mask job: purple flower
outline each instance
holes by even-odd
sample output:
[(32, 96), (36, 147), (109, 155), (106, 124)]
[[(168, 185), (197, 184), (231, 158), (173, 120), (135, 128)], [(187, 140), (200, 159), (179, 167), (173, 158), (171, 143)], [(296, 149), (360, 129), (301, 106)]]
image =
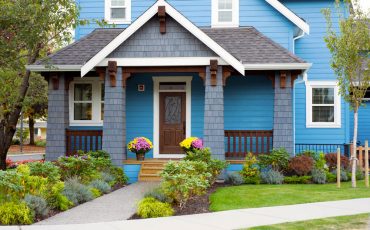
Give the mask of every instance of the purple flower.
[(199, 139), (194, 140), (191, 145), (192, 145), (193, 148), (202, 149), (203, 148), (203, 144), (202, 140), (198, 138)]

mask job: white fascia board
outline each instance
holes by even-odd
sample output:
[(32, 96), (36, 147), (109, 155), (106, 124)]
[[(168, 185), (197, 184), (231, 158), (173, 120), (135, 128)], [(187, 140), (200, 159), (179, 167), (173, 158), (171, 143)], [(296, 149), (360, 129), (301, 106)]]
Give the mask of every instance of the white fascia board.
[(217, 57), (159, 57), (157, 58), (106, 58), (97, 65), (95, 66), (103, 67), (108, 66), (108, 61), (116, 61), (118, 66), (135, 66), (135, 67), (139, 66), (141, 67), (146, 66), (150, 67), (157, 66), (202, 66), (209, 65), (211, 60), (218, 60), (218, 65), (230, 65), (221, 58)]
[(293, 70), (300, 69), (305, 70), (309, 69), (312, 65), (311, 63), (277, 63), (275, 64), (244, 64), (245, 70)]
[(166, 6), (166, 14), (170, 15), (174, 19), (181, 25), (201, 41), (206, 45), (230, 65), (243, 75), (244, 75), (244, 67), (242, 63), (225, 50), (202, 31), (166, 2), (163, 0), (159, 0), (154, 4), (143, 14), (112, 41), (85, 64), (81, 69), (81, 78), (97, 65), (120, 45), (141, 27), (148, 21), (156, 14), (158, 10), (158, 6)]
[(285, 6), (277, 0), (266, 0), (269, 4), (282, 14), (298, 27), (307, 34), (309, 34), (310, 30), (310, 28), (308, 24), (303, 20), (295, 14)]
[(53, 65), (49, 66), (41, 65), (26, 65), (26, 69), (35, 72), (51, 72), (70, 71), (80, 71), (82, 66), (80, 65)]

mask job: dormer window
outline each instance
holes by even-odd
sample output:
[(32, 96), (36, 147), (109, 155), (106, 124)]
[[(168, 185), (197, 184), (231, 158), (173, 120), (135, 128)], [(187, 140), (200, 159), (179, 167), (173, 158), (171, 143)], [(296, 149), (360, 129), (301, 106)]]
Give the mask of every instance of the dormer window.
[(238, 27), (239, 25), (239, 0), (212, 0), (212, 27)]
[(108, 23), (115, 24), (127, 24), (131, 23), (131, 0), (105, 0), (105, 19)]

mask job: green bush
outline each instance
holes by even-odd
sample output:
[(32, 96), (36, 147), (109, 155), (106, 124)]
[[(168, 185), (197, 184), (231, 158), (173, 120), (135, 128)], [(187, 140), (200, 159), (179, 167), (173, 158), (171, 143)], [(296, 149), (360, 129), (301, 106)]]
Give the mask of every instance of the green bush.
[(99, 190), (100, 192), (105, 194), (110, 192), (111, 190), (111, 186), (106, 182), (102, 180), (98, 179), (99, 180), (95, 180), (90, 183), (90, 186)]
[(116, 167), (114, 166), (110, 168), (108, 172), (109, 173), (113, 176), (115, 177), (115, 183), (120, 184), (122, 185), (127, 184), (128, 180), (128, 178), (123, 171), (124, 170), (120, 167)]
[(43, 217), (47, 216), (49, 212), (49, 209), (46, 201), (43, 197), (27, 194), (24, 199), (24, 201), (27, 205), (33, 212), (36, 216)]
[(244, 183), (244, 179), (240, 174), (239, 172), (230, 172), (226, 174), (225, 182), (232, 185), (240, 185)]
[(21, 174), (18, 173), (14, 170), (10, 170), (4, 171), (0, 170), (0, 201), (3, 200), (7, 200), (20, 199), (24, 197), (21, 197), (24, 187), (21, 182), (22, 182)]
[(138, 205), (137, 213), (140, 217), (145, 218), (151, 218), (162, 217), (171, 216), (174, 214), (174, 210), (172, 208), (170, 204), (161, 202), (151, 197), (148, 197), (141, 200)]
[(182, 161), (176, 162), (170, 161), (166, 164), (161, 176), (163, 181), (162, 183), (162, 187), (165, 194), (176, 202), (182, 207), (186, 203), (188, 199), (194, 196), (204, 194), (210, 185), (210, 180), (212, 177), (211, 173), (208, 172), (208, 168), (206, 162), (196, 161)]
[(248, 153), (245, 159), (245, 161), (243, 165), (243, 168), (240, 173), (243, 177), (246, 184), (259, 184), (260, 172), (258, 166), (258, 161), (256, 157), (251, 153)]
[(284, 177), (284, 183), (289, 184), (309, 184), (311, 181), (312, 177), (310, 176), (299, 176), (296, 175), (292, 176), (288, 176)]
[[(23, 128), (22, 136), (23, 142), (26, 140), (29, 135), (29, 128)], [(21, 138), (21, 129), (17, 129), (16, 132), (16, 134), (15, 135), (18, 140), (22, 139)]]
[(20, 203), (11, 202), (7, 202), (0, 205), (0, 224), (5, 225), (21, 225), (32, 224), (33, 222), (34, 217), (32, 216), (32, 212), (24, 202)]
[(88, 155), (94, 158), (103, 158), (110, 159), (110, 157), (109, 153), (105, 152), (107, 151), (100, 150), (96, 150), (98, 151), (93, 151), (87, 152), (87, 156)]
[(100, 176), (97, 170), (94, 166), (92, 161), (94, 161), (91, 159), (96, 159), (85, 155), (81, 156), (77, 156), (61, 157), (59, 158), (56, 164), (61, 170), (62, 178), (64, 181), (69, 178), (75, 177), (79, 177), (84, 183), (87, 183), (95, 179), (98, 179)]
[(323, 169), (318, 168), (314, 168), (311, 172), (312, 177), (312, 181), (317, 184), (325, 184), (327, 180), (327, 175), (325, 170)]
[(271, 153), (269, 154), (262, 154), (258, 156), (258, 160), (259, 162), (260, 168), (267, 168), (271, 167), (276, 171), (283, 171), (287, 169), (289, 163), (290, 155), (284, 148), (279, 148), (281, 149), (273, 149)]
[(101, 172), (100, 175), (101, 180), (105, 181), (107, 183), (111, 186), (113, 186), (116, 182), (116, 178), (112, 175), (109, 173), (105, 172)]
[(159, 201), (166, 203), (172, 203), (173, 201), (173, 199), (169, 198), (160, 187), (155, 189), (154, 189), (146, 193), (145, 193), (144, 197), (151, 197)]
[(69, 200), (73, 202), (74, 205), (76, 205), (89, 201), (93, 199), (93, 195), (90, 190), (89, 187), (81, 183), (78, 179), (79, 178), (73, 177), (75, 178), (70, 178), (65, 181), (65, 185), (63, 193)]
[(210, 183), (213, 184), (213, 183), (224, 169), (228, 166), (228, 163), (225, 161), (220, 160), (216, 159), (211, 159), (207, 164), (207, 170), (211, 175)]
[(36, 140), (35, 143), (36, 146), (41, 147), (46, 147), (46, 140)]
[(62, 193), (65, 187), (64, 182), (58, 182), (53, 185), (48, 193), (46, 193), (46, 197), (45, 197), (47, 201), (49, 206), (54, 209), (57, 209), (63, 211), (67, 210), (74, 205), (73, 204), (63, 193)]
[(24, 187), (23, 188), (18, 195), (22, 200), (26, 194), (39, 195), (44, 194), (47, 190), (47, 179), (42, 177), (30, 175), (30, 169), (28, 165), (26, 164), (21, 164), (23, 165), (19, 165), (16, 169), (16, 172), (21, 175), (21, 180), (20, 184)]
[(328, 184), (329, 183), (335, 183), (337, 179), (336, 174), (330, 172), (326, 172), (326, 176)]
[(289, 171), (299, 176), (304, 176), (309, 174), (313, 168), (314, 163), (313, 159), (309, 156), (303, 155), (299, 156), (297, 156), (290, 159), (288, 167), (289, 167)]
[(58, 167), (51, 162), (50, 161), (47, 161), (43, 162), (32, 162), (27, 164), (30, 170), (30, 175), (44, 177), (42, 178), (47, 178), (49, 182), (54, 183), (60, 180), (61, 176), (59, 167)]
[(263, 183), (272, 184), (282, 184), (284, 180), (284, 178), (283, 174), (278, 171), (277, 171), (273, 169), (269, 169), (261, 172), (261, 179)]
[(93, 187), (90, 187), (90, 190), (94, 198), (100, 197), (102, 194), (99, 190)]
[(328, 168), (326, 164), (325, 155), (322, 151), (319, 155), (318, 159), (316, 160), (315, 161), (315, 168), (317, 169), (324, 170), (328, 170)]
[(20, 145), (20, 140), (16, 138), (13, 138), (11, 144), (14, 145)]
[(297, 156), (302, 156), (302, 155), (310, 157), (315, 161), (318, 161), (320, 157), (320, 154), (324, 154), (322, 152), (318, 152), (310, 150), (306, 150), (302, 152), (297, 154)]

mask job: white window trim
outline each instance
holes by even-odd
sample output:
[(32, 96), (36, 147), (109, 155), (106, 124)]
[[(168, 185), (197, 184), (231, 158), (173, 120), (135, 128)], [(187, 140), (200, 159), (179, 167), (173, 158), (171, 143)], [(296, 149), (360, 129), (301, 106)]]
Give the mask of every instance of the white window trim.
[[(165, 92), (159, 90), (159, 86), (161, 82), (186, 82), (186, 137), (191, 137), (191, 86), (192, 76), (187, 76), (181, 77), (183, 76), (167, 77), (155, 77), (154, 75), (153, 80), (154, 84), (153, 97), (154, 98), (153, 103), (153, 125), (154, 123), (153, 132), (153, 158), (182, 158), (186, 155), (182, 154), (159, 154), (159, 118), (160, 114), (159, 107), (159, 92)], [(171, 90), (171, 92), (184, 92), (184, 90)], [(169, 90), (164, 90), (167, 91)]]
[(232, 0), (232, 22), (219, 22), (218, 17), (218, 10), (219, 12), (218, 5), (218, 1), (220, 0), (212, 0), (211, 26), (214, 27), (239, 27), (239, 0)]
[[(341, 98), (339, 94), (339, 90), (337, 85), (337, 81), (308, 81), (306, 85), (306, 127), (309, 128), (341, 128)], [(312, 122), (312, 88), (334, 88), (334, 122)]]
[[(78, 77), (71, 82), (70, 81), (69, 90), (69, 116), (70, 126), (103, 126), (103, 121), (101, 118), (101, 105), (102, 101), (101, 94), (101, 88), (103, 85), (103, 81), (102, 81), (97, 77), (86, 78), (82, 79)], [(92, 120), (74, 120), (74, 85), (77, 84), (92, 84)]]
[[(126, 13), (126, 18), (124, 19), (111, 19), (111, 0), (105, 0), (105, 21), (109, 24), (130, 24), (131, 22), (131, 0), (125, 0), (126, 6), (125, 5)], [(120, 8), (122, 7), (117, 7)]]

